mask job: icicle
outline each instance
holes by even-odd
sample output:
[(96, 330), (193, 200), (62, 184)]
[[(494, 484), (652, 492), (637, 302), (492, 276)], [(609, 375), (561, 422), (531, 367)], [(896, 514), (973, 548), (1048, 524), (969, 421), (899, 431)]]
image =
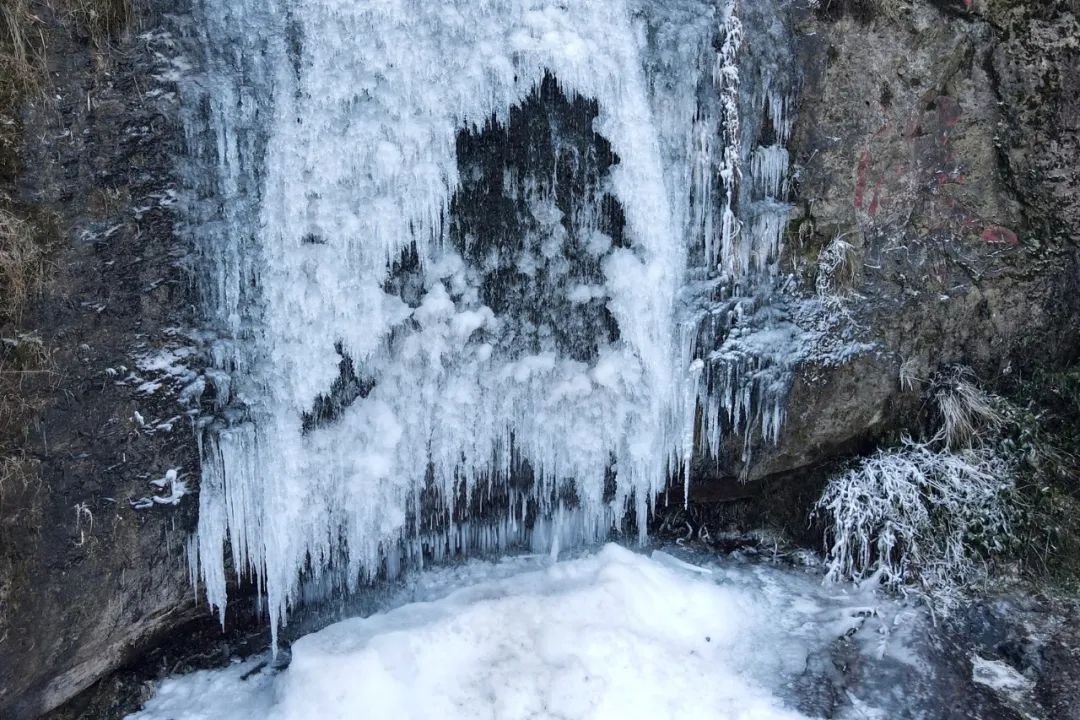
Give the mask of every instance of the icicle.
[[(265, 594), (275, 640), (290, 605), (312, 591), (398, 573), (403, 565), (528, 542), (541, 552), (603, 537), (632, 511), (642, 540), (658, 493), (680, 469), (687, 503), (696, 430), (707, 453), (717, 454), (732, 429), (778, 440), (791, 364), (784, 356), (798, 337), (769, 301), (786, 222), (791, 80), (778, 41), (743, 43), (774, 10), (769, 3), (624, 0), (574, 3), (516, 0), (368, 3), (345, 0), (238, 0), (204, 4), (204, 75), (191, 84), (187, 135), (197, 162), (189, 171), (193, 197), (221, 199), (189, 208), (205, 270), (202, 286), (208, 316), (218, 334), (211, 373), (221, 416), (205, 430), (196, 564), (209, 602), (225, 617), (227, 556), (238, 576), (252, 576)], [(495, 120), (501, 124), (551, 72), (567, 96), (594, 99), (600, 111), (592, 125), (619, 159), (594, 194), (565, 212), (554, 196), (558, 180), (517, 168), (501, 175), (502, 191), (530, 213), (512, 269), (535, 294), (545, 273), (567, 301), (551, 323), (587, 322), (586, 308), (602, 306), (618, 327), (617, 339), (597, 338), (595, 358), (563, 353), (523, 308), (485, 305), (483, 279), (490, 268), (455, 243), (448, 220), (459, 178), (458, 132)], [(568, 225), (582, 238), (595, 272), (579, 278), (566, 253)], [(617, 200), (626, 219), (622, 247), (604, 232), (604, 193)], [(331, 389), (345, 385), (357, 394), (324, 423), (315, 408)], [(467, 516), (469, 508), (499, 506), (506, 514), (491, 523)], [(526, 465), (535, 481), (527, 491), (504, 485)], [(415, 258), (401, 280), (389, 268), (406, 255)], [(437, 508), (438, 528), (421, 527), (428, 503)], [(564, 507), (561, 492), (570, 484), (579, 504)], [(775, 129), (769, 145), (758, 145), (766, 121)], [(552, 149), (568, 158), (577, 150), (569, 144)]]

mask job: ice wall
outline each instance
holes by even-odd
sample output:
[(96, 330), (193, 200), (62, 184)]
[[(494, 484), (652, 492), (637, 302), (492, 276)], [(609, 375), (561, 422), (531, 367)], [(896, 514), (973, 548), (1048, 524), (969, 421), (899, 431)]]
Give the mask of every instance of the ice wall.
[[(275, 634), (304, 578), (316, 584), (329, 568), (351, 585), (411, 561), (478, 546), (602, 537), (629, 512), (643, 534), (652, 502), (693, 451), (695, 430), (717, 451), (723, 434), (758, 424), (769, 438), (779, 430), (790, 330), (770, 302), (784, 224), (791, 78), (783, 27), (771, 2), (676, 0), (453, 0), (204, 0), (200, 8), (204, 71), (188, 88), (192, 230), (202, 251), (204, 298), (212, 328), (216, 417), (204, 427), (199, 532), (192, 549), (209, 601), (223, 612), (226, 600), (226, 548), (237, 573), (254, 575), (266, 596)], [(482, 237), (452, 237), (455, 195), (462, 186), (458, 153), (462, 130), (506, 126), (510, 112), (546, 83), (553, 77), (563, 95), (596, 103), (591, 130), (610, 146), (611, 160), (569, 215), (553, 195), (558, 182), (503, 175), (504, 192), (528, 209), (527, 231), (511, 246)], [(495, 524), (462, 524), (460, 507), (482, 497), (502, 505)], [(622, 212), (619, 241), (602, 222), (606, 197)], [(565, 328), (596, 326), (591, 340), (567, 342)], [(425, 503), (438, 506), (448, 523), (422, 523)], [(517, 289), (493, 302), (492, 277)]]

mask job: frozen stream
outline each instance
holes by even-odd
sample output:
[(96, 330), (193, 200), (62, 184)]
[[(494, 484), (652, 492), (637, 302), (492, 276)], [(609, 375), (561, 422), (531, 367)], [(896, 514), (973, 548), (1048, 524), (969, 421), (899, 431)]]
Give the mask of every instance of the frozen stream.
[(917, 651), (926, 617), (903, 602), (847, 586), (821, 584), (819, 568), (691, 555), (678, 547), (642, 555), (610, 543), (593, 554), (553, 564), (547, 556), (510, 557), (497, 562), (475, 561), (416, 574), (399, 593), (403, 604), (389, 611), (337, 623), (293, 643), (291, 664), (283, 671), (270, 670), (264, 656), (164, 681), (151, 701), (129, 720), (300, 720), (340, 718), (500, 718), (703, 718), (894, 717), (918, 715), (907, 711), (932, 672)]
[[(789, 213), (787, 141), (796, 107), (790, 4), (725, 0), (455, 0), (451, 2), (320, 0), (201, 0), (197, 5), (197, 69), (183, 88), (188, 142), (186, 215), (200, 259), (197, 270), (206, 318), (208, 371), (183, 394), (202, 398), (199, 526), (188, 556), (209, 603), (224, 614), (230, 573), (253, 580), (265, 594), (273, 634), (298, 604), (304, 576), (351, 592), (368, 580), (445, 555), (531, 544), (534, 530), (570, 506), (579, 510), (575, 543), (601, 540), (611, 531), (644, 533), (657, 498), (675, 474), (688, 475), (694, 453), (720, 457), (734, 433), (739, 461), (747, 463), (754, 441), (777, 442), (793, 366), (802, 359), (843, 357), (852, 347), (827, 345), (813, 305), (784, 296), (779, 249)], [(501, 518), (498, 535), (451, 543), (427, 531), (460, 537), (459, 525), (483, 515)]]

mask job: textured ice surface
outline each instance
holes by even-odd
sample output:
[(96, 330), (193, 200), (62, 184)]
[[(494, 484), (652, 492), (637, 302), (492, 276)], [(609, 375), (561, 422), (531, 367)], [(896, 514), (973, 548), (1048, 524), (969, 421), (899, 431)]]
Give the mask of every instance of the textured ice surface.
[[(418, 600), (377, 615), (340, 622), (293, 643), (291, 665), (283, 671), (260, 670), (257, 660), (165, 681), (136, 720), (307, 720), (311, 718), (439, 718), (443, 720), (486, 718), (612, 718), (783, 719), (805, 717), (794, 709), (826, 681), (809, 671), (818, 665), (830, 666), (829, 648), (835, 641), (856, 648), (857, 661), (891, 688), (890, 672), (920, 673), (906, 633), (915, 624), (902, 606), (865, 591), (820, 586), (819, 573), (727, 561), (699, 566), (659, 551), (650, 558), (610, 544), (595, 555), (545, 566), (542, 559), (467, 564), (457, 569), (459, 588), (445, 595), (450, 570), (433, 574), (434, 581), (413, 581)], [(853, 685), (836, 717), (863, 717), (880, 702), (899, 700)]]
[[(734, 4), (728, 0), (604, 0), (566, 3), (553, 0), (307, 0), (206, 0), (201, 4), (204, 59), (185, 101), (193, 159), (190, 218), (204, 257), (206, 303), (221, 339), (213, 344), (211, 380), (220, 417), (204, 432), (199, 533), (191, 551), (210, 602), (225, 612), (227, 555), (237, 573), (254, 575), (266, 593), (274, 633), (306, 580), (319, 585), (329, 568), (350, 585), (424, 555), (451, 554), (474, 543), (490, 549), (575, 532), (578, 540), (601, 537), (630, 511), (643, 534), (651, 504), (680, 464), (687, 467), (699, 416), (706, 449), (721, 453), (722, 438), (733, 431), (777, 439), (783, 416), (783, 397), (807, 339), (789, 311), (776, 305), (777, 264), (786, 216), (787, 141), (794, 76), (780, 7), (770, 2)], [(461, 184), (456, 146), (460, 131), (502, 122), (551, 73), (567, 94), (595, 100), (599, 111), (592, 125), (618, 158), (602, 181), (625, 215), (625, 243), (617, 247), (596, 227), (597, 207), (564, 218), (544, 184), (524, 188), (508, 173), (503, 187), (526, 195), (536, 236), (525, 239), (514, 270), (521, 276), (565, 277), (563, 315), (538, 323), (528, 311), (545, 297), (498, 309), (485, 304), (481, 278), (493, 268), (460, 252), (447, 238), (452, 199)], [(618, 332), (597, 335), (595, 353), (572, 352), (554, 342), (553, 326), (581, 324), (596, 303), (603, 303)], [(459, 503), (498, 503), (498, 525), (425, 529), (421, 502), (434, 497), (445, 524), (460, 520)], [(567, 270), (567, 225), (592, 236), (586, 247), (599, 271), (587, 284)], [(396, 266), (415, 265), (409, 283), (388, 283)], [(530, 487), (506, 487), (507, 479), (528, 469)]]
[(1031, 692), (1035, 686), (1035, 682), (1001, 660), (989, 660), (974, 654), (971, 659), (972, 665), (972, 679), (974, 683), (985, 685), (995, 691), (1003, 694), (1012, 699), (1021, 699), (1026, 694)]

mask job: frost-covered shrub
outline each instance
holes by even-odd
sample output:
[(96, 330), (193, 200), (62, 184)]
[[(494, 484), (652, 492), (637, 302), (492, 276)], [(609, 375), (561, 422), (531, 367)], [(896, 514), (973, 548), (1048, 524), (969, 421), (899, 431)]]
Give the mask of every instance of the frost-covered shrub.
[(1014, 527), (1019, 521), (1019, 496), (1016, 489), (1018, 458), (1008, 434), (1015, 424), (1011, 407), (1004, 400), (979, 388), (970, 369), (955, 366), (938, 373), (929, 383), (927, 398), (933, 408), (936, 430), (926, 442), (904, 438), (899, 447), (880, 450), (830, 481), (814, 510), (826, 523), (828, 579), (876, 580), (895, 589), (917, 584), (941, 599), (978, 577), (989, 558), (1004, 551), (1012, 541)]
[(832, 297), (842, 292), (853, 284), (855, 278), (856, 258), (854, 246), (842, 235), (838, 235), (822, 248), (819, 254), (817, 264), (817, 274), (815, 280), (815, 289), (818, 296), (823, 298)]
[(827, 521), (827, 571), (830, 580), (874, 578), (895, 589), (915, 582), (930, 590), (942, 591), (958, 587), (976, 578), (987, 557), (1003, 550), (1012, 524), (1014, 487), (1007, 459), (989, 447), (960, 450), (905, 439), (899, 448), (878, 451), (830, 482), (814, 511)]

